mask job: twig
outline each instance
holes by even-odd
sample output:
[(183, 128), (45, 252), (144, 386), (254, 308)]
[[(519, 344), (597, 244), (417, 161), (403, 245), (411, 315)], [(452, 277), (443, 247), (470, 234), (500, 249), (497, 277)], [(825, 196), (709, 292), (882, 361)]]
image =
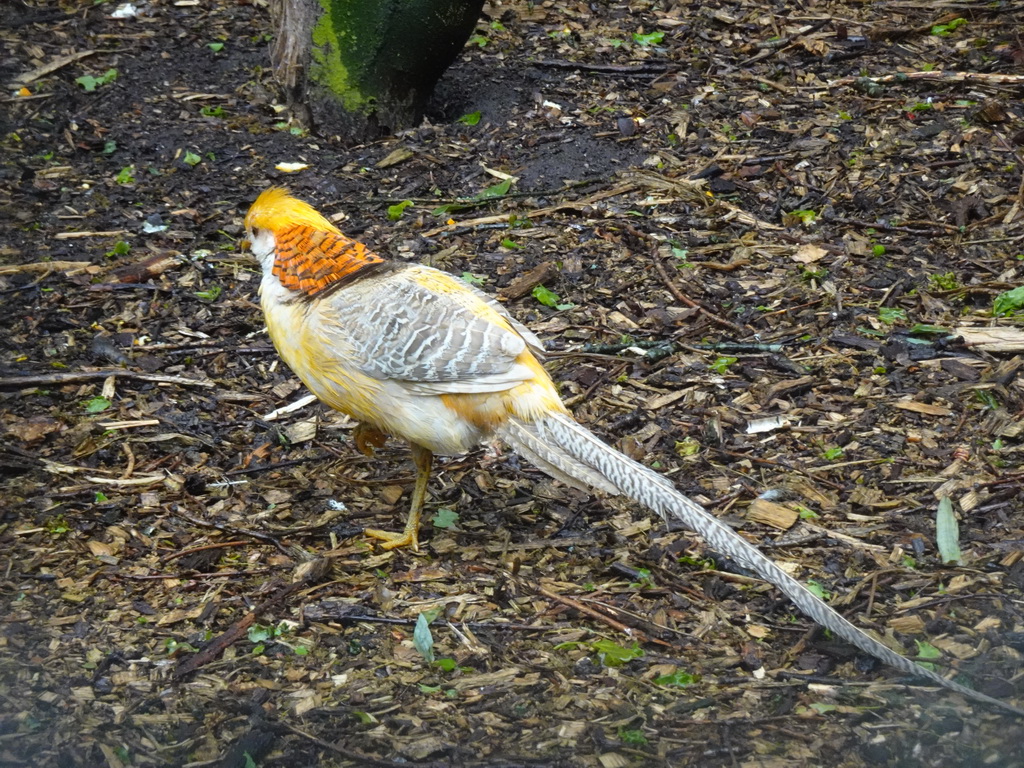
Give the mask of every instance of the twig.
[(294, 554), (285, 547), (273, 536), (255, 531), (228, 526), (220, 523), (210, 521), (206, 521), (195, 518), (179, 510), (174, 513), (176, 515), (195, 525), (202, 527), (210, 527), (225, 533), (247, 536), (271, 544), (284, 554), (290, 557)]
[[(303, 608), (302, 617), (310, 621), (323, 622), (336, 622), (346, 625), (357, 623), (365, 623), (412, 627), (416, 624), (416, 620), (412, 619), (378, 616), (361, 613), (354, 613), (355, 606), (346, 604), (338, 606), (338, 610), (330, 610), (323, 604), (318, 605), (308, 605)], [(474, 631), (495, 631), (506, 630), (547, 632), (563, 628), (555, 625), (534, 625), (515, 623), (485, 622), (466, 622), (458, 621), (456, 625), (466, 627)]]
[(192, 573), (188, 574), (174, 573), (148, 574), (144, 575), (123, 573), (107, 574), (108, 578), (116, 580), (120, 579), (142, 581), (168, 580), (185, 581), (198, 581), (216, 578), (239, 578), (250, 577), (270, 572), (274, 569), (268, 568), (243, 571), (220, 571), (209, 573)]
[(246, 540), (236, 540), (232, 541), (222, 542), (194, 547), (188, 549), (172, 552), (160, 558), (160, 563), (165, 563), (171, 560), (204, 551), (222, 548), (241, 546), (247, 546), (251, 543)]
[(85, 261), (51, 261), (47, 262), (36, 262), (24, 264), (16, 264), (0, 265), (0, 274), (11, 274), (23, 272), (41, 272), (45, 274), (53, 271), (72, 270), (76, 273), (93, 266), (91, 262)]
[(878, 222), (873, 222), (836, 216), (832, 216), (828, 220), (843, 224), (851, 225), (859, 227), (872, 228), (878, 230), (899, 232), (922, 236), (942, 236), (948, 234), (954, 234), (959, 231), (957, 227), (939, 222), (934, 223), (944, 229), (938, 230), (931, 228), (914, 228), (903, 226), (888, 225)]
[(81, 382), (105, 379), (112, 376), (117, 377), (132, 378), (137, 380), (186, 386), (215, 387), (215, 382), (167, 375), (138, 372), (122, 369), (112, 369), (93, 371), (66, 372), (7, 377), (0, 378), (0, 389), (11, 388), (23, 388), (31, 386), (59, 385), (69, 383)]
[(957, 83), (977, 83), (985, 85), (1024, 85), (1024, 75), (955, 71), (916, 71), (918, 72), (899, 73), (875, 77), (852, 76), (838, 79), (827, 84), (827, 88), (833, 88), (861, 83), (869, 84), (900, 83), (914, 80), (935, 81)]
[(55, 58), (49, 62), (19, 75), (9, 82), (9, 87), (16, 90), (60, 69), (74, 62), (101, 52), (97, 50), (85, 50)]
[(543, 587), (537, 587), (536, 592), (550, 599), (567, 606), (604, 623), (616, 630), (631, 637), (646, 641), (647, 639), (644, 633), (620, 622), (604, 613), (571, 598), (553, 592)]
[(730, 329), (741, 336), (747, 335), (747, 331), (735, 324), (717, 315), (684, 294), (677, 288), (665, 269), (656, 252), (653, 256), (653, 261), (658, 272), (667, 288), (678, 301), (698, 310), (709, 319), (714, 322)]
[(576, 62), (563, 60), (540, 60), (532, 62), (533, 66), (556, 69), (571, 69), (590, 72), (613, 74), (658, 74), (666, 72), (668, 68), (667, 64), (653, 62), (635, 65), (618, 65)]
[(306, 586), (304, 581), (296, 581), (281, 588), (272, 596), (258, 605), (221, 635), (213, 639), (201, 650), (195, 654), (187, 657), (177, 665), (173, 673), (174, 678), (181, 679), (216, 659), (224, 650), (246, 635), (247, 631), (255, 622), (260, 615), (275, 605), (283, 601), (293, 593), (302, 589)]
[(766, 86), (785, 94), (792, 94), (794, 89), (771, 80), (760, 76), (754, 75), (748, 72), (741, 73), (741, 79), (746, 80), (750, 80), (758, 82)]
[(55, 235), (55, 239), (59, 240), (87, 238), (92, 237), (114, 237), (128, 234), (128, 230), (111, 230), (109, 231), (78, 231), (62, 232)]
[[(543, 208), (531, 210), (521, 214), (517, 213), (517, 217), (531, 219), (544, 217), (562, 210), (579, 210), (598, 201), (621, 195), (634, 190), (637, 184), (627, 183), (611, 189), (601, 191), (579, 200), (573, 201), (567, 201)], [(508, 213), (461, 221), (456, 224), (437, 227), (422, 233), (422, 237), (432, 237), (442, 234), (448, 234), (470, 228), (488, 224), (507, 224), (509, 217)]]
[[(329, 742), (295, 727), (284, 721), (277, 721), (274, 725), (301, 737), (324, 749), (350, 760), (361, 766), (372, 766), (376, 768), (409, 768), (410, 763), (404, 760), (399, 762), (373, 757), (364, 753), (350, 750), (338, 744)], [(445, 768), (451, 764), (447, 761), (440, 763), (435, 761), (426, 763), (416, 762), (417, 768)]]

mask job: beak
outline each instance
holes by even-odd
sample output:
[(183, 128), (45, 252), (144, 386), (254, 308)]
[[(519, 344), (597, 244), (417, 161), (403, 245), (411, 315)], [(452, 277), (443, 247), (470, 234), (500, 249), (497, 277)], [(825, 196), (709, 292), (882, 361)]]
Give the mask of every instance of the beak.
[(251, 242), (248, 238), (244, 238), (237, 242), (241, 250), (246, 251), (251, 251)]

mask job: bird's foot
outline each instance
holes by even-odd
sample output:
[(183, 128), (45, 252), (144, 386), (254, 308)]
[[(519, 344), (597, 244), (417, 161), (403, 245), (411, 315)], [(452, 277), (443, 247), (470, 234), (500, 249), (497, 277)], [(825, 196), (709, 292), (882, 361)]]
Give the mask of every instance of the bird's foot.
[(411, 547), (413, 551), (418, 551), (418, 536), (416, 530), (409, 530), (399, 533), (386, 531), (378, 529), (365, 529), (364, 533), (368, 536), (384, 542), (381, 546), (383, 550), (389, 550), (404, 547)]
[(382, 448), (386, 443), (388, 436), (376, 428), (364, 422), (359, 422), (353, 432), (353, 440), (358, 450), (365, 456), (374, 456), (375, 449)]

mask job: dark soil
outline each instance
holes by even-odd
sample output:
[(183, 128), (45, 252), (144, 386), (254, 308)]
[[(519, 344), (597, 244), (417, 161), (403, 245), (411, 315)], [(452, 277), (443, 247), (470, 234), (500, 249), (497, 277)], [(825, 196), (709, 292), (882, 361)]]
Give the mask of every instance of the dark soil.
[[(492, 3), (473, 43), (444, 79), (427, 122), (394, 138), (357, 146), (289, 124), (268, 69), (265, 4), (153, 1), (138, 18), (111, 20), (114, 3), (4, 3), (0, 13), (0, 296), (0, 421), (6, 434), (0, 454), (0, 765), (7, 766), (918, 766), (1020, 766), (1024, 723), (951, 694), (916, 686), (820, 633), (773, 590), (637, 508), (564, 489), (510, 454), (439, 461), (419, 553), (376, 550), (361, 528), (402, 526), (411, 485), (407, 448), (394, 441), (369, 459), (350, 446), (351, 424), (315, 404), (269, 419), (305, 393), (270, 348), (256, 301), (257, 269), (239, 249), (243, 211), (268, 183), (286, 183), (386, 256), (431, 264), (482, 283), (548, 343), (550, 369), (579, 420), (673, 481), (809, 582), (852, 621), (995, 697), (1024, 701), (1024, 389), (1021, 314), (993, 318), (994, 300), (1022, 283), (1024, 254), (1021, 6), (1008, 3), (926, 2)], [(935, 532), (941, 497), (957, 513), (962, 565), (942, 564)], [(977, 329), (993, 327), (1008, 341), (1002, 352), (977, 345)], [(518, 179), (501, 199), (471, 200), (505, 175)], [(539, 266), (548, 295), (540, 302), (521, 278)], [(414, 622), (432, 614), (433, 665)], [(296, 569), (325, 555), (329, 566), (297, 580)], [(310, 166), (290, 175), (274, 168), (286, 161)], [(393, 221), (388, 207), (413, 202)]]

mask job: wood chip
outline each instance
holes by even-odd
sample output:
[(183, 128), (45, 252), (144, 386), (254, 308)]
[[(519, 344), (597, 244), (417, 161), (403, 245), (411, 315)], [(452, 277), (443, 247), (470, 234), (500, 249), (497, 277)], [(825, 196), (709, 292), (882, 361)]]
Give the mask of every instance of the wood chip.
[(961, 337), (966, 345), (986, 352), (1019, 352), (1024, 351), (1024, 329), (1016, 327), (982, 327), (960, 326), (953, 330), (953, 335)]
[(403, 162), (414, 156), (413, 151), (403, 146), (393, 150), (384, 158), (374, 165), (377, 169), (382, 169), (394, 166)]
[(9, 88), (16, 90), (29, 84), (70, 64), (97, 53), (97, 50), (85, 50), (57, 57), (49, 62), (26, 72), (18, 76), (9, 83)]
[(902, 616), (891, 619), (888, 623), (889, 628), (896, 632), (908, 634), (923, 634), (925, 630), (925, 623), (921, 617), (917, 614)]
[(508, 300), (516, 300), (528, 294), (537, 286), (554, 279), (558, 274), (557, 266), (552, 262), (544, 262), (528, 272), (516, 278), (507, 286), (499, 291), (499, 296)]
[(944, 406), (920, 402), (914, 400), (907, 399), (894, 402), (893, 407), (926, 415), (937, 416), (947, 416), (953, 413), (952, 410)]
[(746, 519), (750, 521), (767, 525), (782, 530), (786, 530), (792, 527), (799, 518), (799, 513), (795, 510), (783, 505), (761, 499), (755, 499), (747, 510)]

